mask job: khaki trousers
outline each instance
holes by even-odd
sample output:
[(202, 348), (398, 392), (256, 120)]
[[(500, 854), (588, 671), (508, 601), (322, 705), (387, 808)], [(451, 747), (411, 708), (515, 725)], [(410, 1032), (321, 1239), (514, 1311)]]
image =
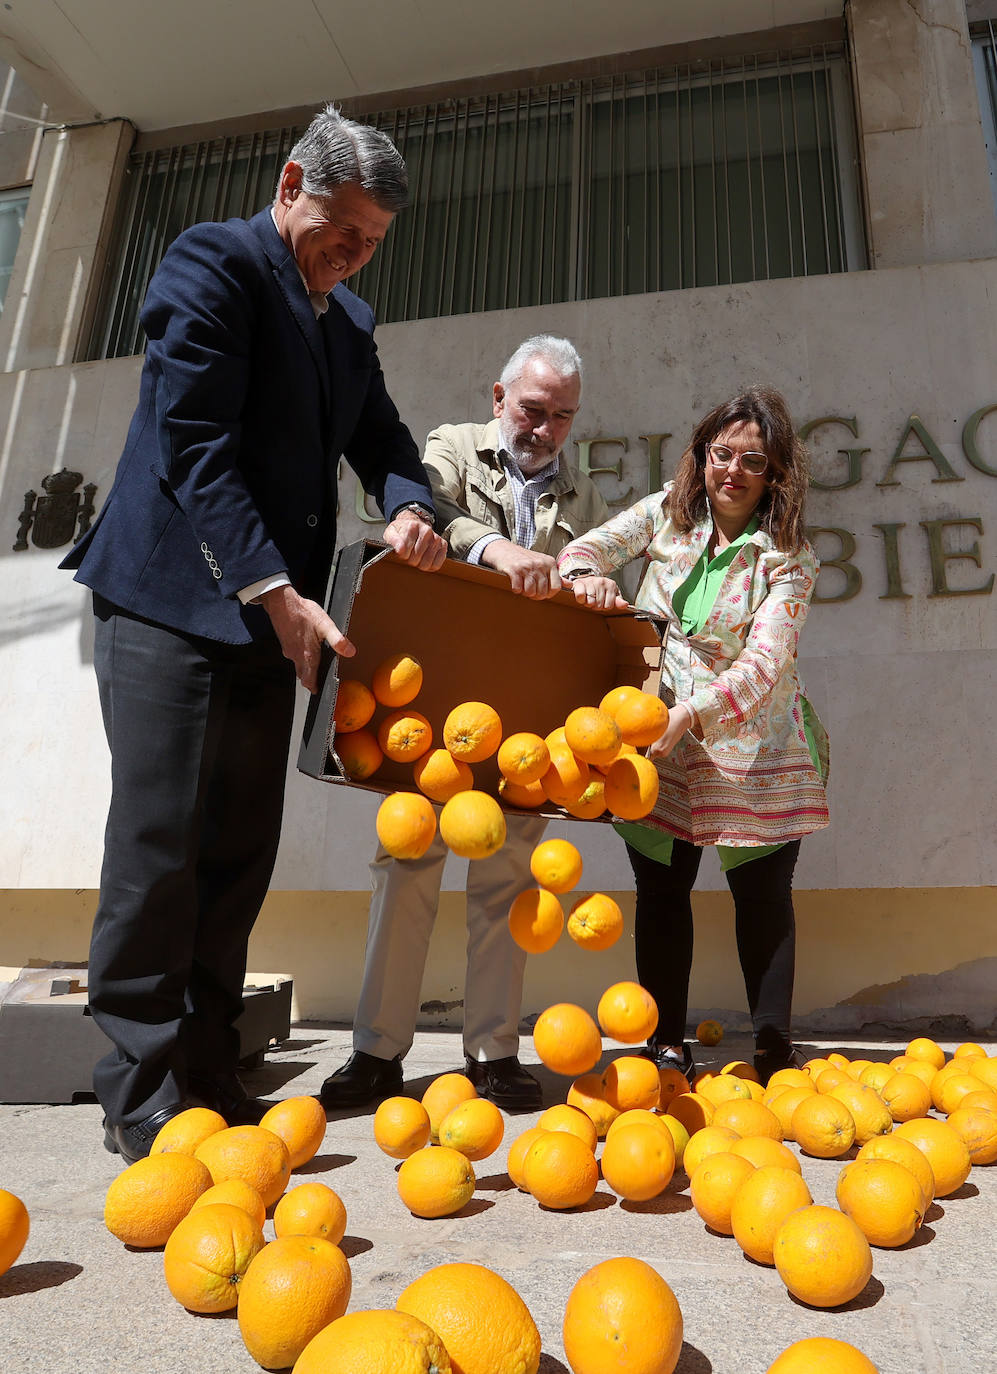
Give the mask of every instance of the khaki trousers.
[[(394, 861), (380, 845), (370, 868), (372, 883), (364, 970), (353, 1035), (354, 1049), (385, 1059), (406, 1055), (411, 1045), (419, 1009), (420, 992), (430, 939), (437, 913), (447, 850), (438, 833), (426, 854), (419, 860)], [(516, 1055), (526, 955), (508, 934), (508, 911), (514, 896), (535, 883), (529, 868), (530, 856), (547, 828), (544, 818), (507, 816), (507, 843), (490, 859), (469, 861), (467, 885), (467, 933), (463, 1036), (464, 1053), (479, 1062)]]

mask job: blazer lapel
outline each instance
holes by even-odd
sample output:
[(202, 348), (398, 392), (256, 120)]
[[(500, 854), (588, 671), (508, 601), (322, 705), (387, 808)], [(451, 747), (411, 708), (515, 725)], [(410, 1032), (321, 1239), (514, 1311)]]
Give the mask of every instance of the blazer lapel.
[(320, 328), (295, 260), (276, 230), (269, 208), (254, 217), (251, 223), (259, 236), (272, 266), (274, 279), (292, 317), (303, 335), (317, 370), (322, 394), (323, 414), (328, 413), (330, 399), (328, 362)]

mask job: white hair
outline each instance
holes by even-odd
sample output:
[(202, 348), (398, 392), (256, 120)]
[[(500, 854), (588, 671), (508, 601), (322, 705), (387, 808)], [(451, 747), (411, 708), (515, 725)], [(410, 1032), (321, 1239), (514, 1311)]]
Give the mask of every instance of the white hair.
[(582, 379), (582, 364), (580, 356), (571, 342), (564, 338), (543, 334), (530, 337), (520, 344), (505, 364), (499, 380), (503, 387), (507, 387), (521, 376), (527, 364), (538, 357), (563, 378), (578, 376), (580, 384)]
[(387, 134), (373, 126), (348, 120), (331, 103), (317, 114), (291, 150), (288, 159), (299, 164), (302, 170), (301, 189), (309, 195), (320, 197), (329, 196), (342, 184), (356, 184), (382, 209), (394, 213), (404, 208), (407, 202), (408, 181), (404, 160)]

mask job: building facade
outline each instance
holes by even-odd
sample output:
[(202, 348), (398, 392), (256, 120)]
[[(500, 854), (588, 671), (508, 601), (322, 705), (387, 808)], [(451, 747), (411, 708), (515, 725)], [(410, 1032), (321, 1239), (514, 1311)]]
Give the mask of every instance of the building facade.
[[(608, 17), (580, 55), (557, 33), (530, 49), (530, 67), (454, 58), (445, 77), (402, 84), (403, 63), (342, 88), (344, 109), (392, 131), (410, 164), (414, 201), (355, 288), (376, 307), (380, 350), (393, 397), (418, 440), (439, 422), (487, 417), (490, 386), (509, 351), (530, 332), (562, 332), (578, 344), (587, 370), (573, 453), (619, 508), (666, 481), (698, 416), (749, 382), (769, 382), (784, 391), (811, 448), (814, 476), (809, 522), (823, 565), (803, 644), (802, 676), (832, 739), (831, 826), (804, 842), (797, 877), (799, 1027), (844, 1034), (882, 1025), (939, 1026), (978, 1037), (997, 1028), (997, 855), (991, 834), (997, 802), (997, 746), (985, 716), (995, 685), (997, 537), (997, 221), (994, 196), (994, 5), (953, 0), (851, 0), (844, 5), (705, 6), (699, 31), (666, 17), (632, 30), (640, 41), (621, 53)], [(65, 548), (108, 491), (136, 395), (143, 343), (137, 314), (148, 278), (172, 237), (194, 220), (251, 213), (266, 203), (294, 134), (318, 103), (207, 117), (191, 97), (190, 116), (87, 106), (81, 69), (68, 115), (51, 105), (41, 32), (30, 57), (2, 47), (40, 92), (27, 152), (7, 157), (0, 131), (0, 197), (31, 187), (0, 323), (4, 786), (0, 863), (0, 965), (85, 958), (110, 775), (91, 668), (91, 633), (85, 592), (55, 568)], [(298, 775), (291, 763), (284, 835), (272, 892), (253, 938), (253, 968), (294, 975), (299, 1016), (350, 1020), (363, 945), (375, 800)], [(711, 856), (699, 882), (693, 1008), (744, 1017), (727, 889)], [(597, 960), (573, 947), (530, 961), (524, 1013), (565, 997), (593, 1004), (608, 983), (633, 973), (628, 939)], [(423, 993), (427, 1024), (459, 1020), (463, 959), (463, 875), (452, 860)], [(612, 892), (632, 912), (631, 878), (622, 845), (607, 826), (554, 825), (583, 849), (586, 887)], [(341, 543), (378, 533), (348, 468), (340, 478)], [(623, 4), (623, 16), (644, 21), (644, 6)]]

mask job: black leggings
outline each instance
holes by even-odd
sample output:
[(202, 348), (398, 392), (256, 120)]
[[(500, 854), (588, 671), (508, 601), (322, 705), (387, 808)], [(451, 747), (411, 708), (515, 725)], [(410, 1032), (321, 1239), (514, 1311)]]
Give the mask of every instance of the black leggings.
[[(795, 922), (792, 898), (792, 878), (801, 843), (797, 839), (768, 854), (732, 869), (725, 875), (735, 903), (737, 946), (758, 1050), (778, 1054), (788, 1053), (795, 960)], [(659, 1045), (679, 1045), (685, 1040), (689, 985), (693, 953), (693, 922), (691, 894), (700, 863), (702, 849), (676, 838), (670, 865), (661, 864), (626, 845), (636, 882), (635, 942), (638, 980), (655, 998), (659, 1011), (659, 1024), (652, 1040)]]

